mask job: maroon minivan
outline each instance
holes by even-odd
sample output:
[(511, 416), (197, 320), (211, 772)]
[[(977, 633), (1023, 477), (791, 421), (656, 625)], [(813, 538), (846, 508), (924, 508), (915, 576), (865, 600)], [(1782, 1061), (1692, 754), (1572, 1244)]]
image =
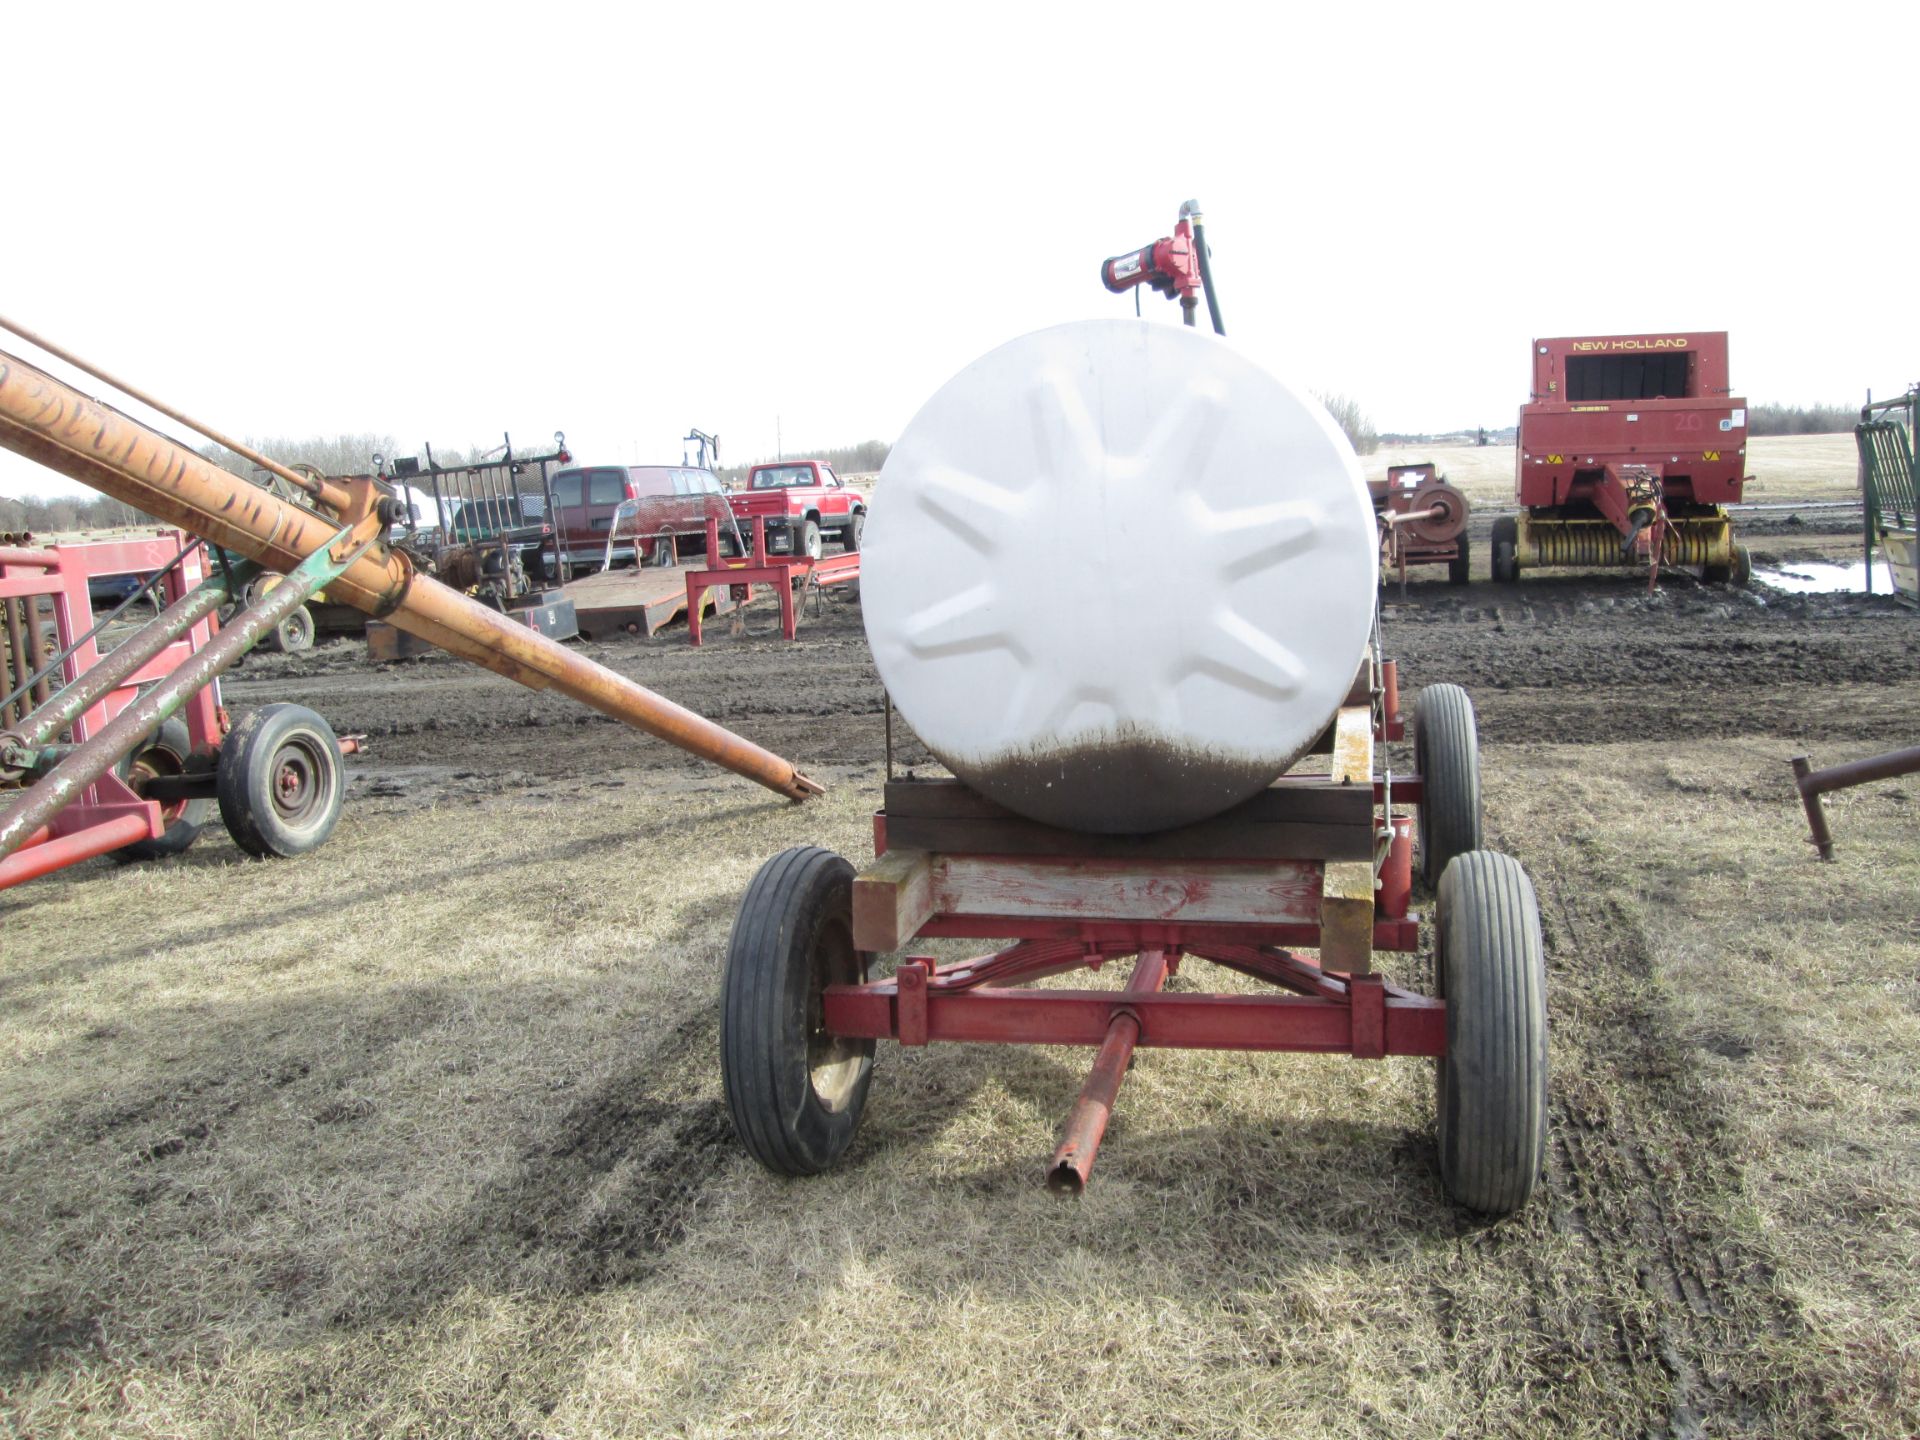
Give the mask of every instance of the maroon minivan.
[(675, 554), (704, 551), (707, 516), (717, 515), (725, 531), (733, 528), (725, 490), (711, 470), (682, 466), (580, 466), (557, 471), (551, 483), (563, 549), (563, 562), (569, 576), (577, 571), (598, 569), (604, 562), (669, 564)]

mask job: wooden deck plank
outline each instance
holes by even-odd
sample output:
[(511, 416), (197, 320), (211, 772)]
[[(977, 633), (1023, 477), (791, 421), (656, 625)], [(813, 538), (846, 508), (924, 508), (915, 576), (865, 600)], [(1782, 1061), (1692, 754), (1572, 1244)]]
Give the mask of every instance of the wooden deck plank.
[[(581, 634), (588, 639), (604, 639), (624, 632), (651, 635), (685, 612), (687, 571), (702, 568), (699, 564), (619, 569), (593, 574), (571, 581), (561, 589), (573, 601)], [(709, 613), (723, 613), (733, 608), (733, 602), (725, 586), (708, 591)]]

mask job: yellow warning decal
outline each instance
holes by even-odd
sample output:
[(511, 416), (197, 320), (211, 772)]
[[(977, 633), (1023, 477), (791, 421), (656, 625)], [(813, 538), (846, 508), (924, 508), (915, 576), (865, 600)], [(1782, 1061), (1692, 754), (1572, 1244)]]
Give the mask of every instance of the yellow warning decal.
[(1546, 463), (1553, 465), (1559, 465), (1565, 463), (1565, 456), (1558, 454), (1549, 454), (1546, 458)]
[(1715, 462), (1721, 459), (1721, 451), (1703, 451), (1703, 461), (1708, 462)]

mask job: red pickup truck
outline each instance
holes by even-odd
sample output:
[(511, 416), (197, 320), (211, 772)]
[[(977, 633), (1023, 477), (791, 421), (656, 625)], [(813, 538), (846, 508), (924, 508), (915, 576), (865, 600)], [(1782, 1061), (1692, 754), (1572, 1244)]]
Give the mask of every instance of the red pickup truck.
[(729, 499), (749, 545), (759, 517), (766, 517), (769, 552), (820, 557), (826, 535), (832, 532), (846, 552), (859, 550), (867, 506), (863, 496), (841, 480), (827, 463), (814, 460), (798, 460), (756, 465), (750, 470), (746, 490), (733, 492)]

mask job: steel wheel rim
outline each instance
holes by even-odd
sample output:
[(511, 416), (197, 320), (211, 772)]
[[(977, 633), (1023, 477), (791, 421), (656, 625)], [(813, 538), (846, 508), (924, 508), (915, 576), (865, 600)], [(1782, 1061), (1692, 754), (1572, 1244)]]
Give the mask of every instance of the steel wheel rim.
[(325, 782), (326, 766), (316, 743), (307, 737), (296, 737), (289, 740), (276, 755), (269, 779), (269, 800), (276, 816), (293, 829), (310, 828), (319, 813), (323, 814), (328, 786)]
[[(164, 776), (177, 776), (184, 773), (184, 764), (172, 751), (154, 745), (142, 753), (128, 766), (127, 785), (138, 795), (145, 799), (145, 788), (148, 781)], [(163, 831), (181, 818), (190, 802), (186, 797), (161, 806), (161, 820)]]
[(806, 1046), (809, 1083), (821, 1105), (830, 1112), (842, 1111), (851, 1103), (868, 1050), (862, 1042), (828, 1032), (824, 1022), (824, 991), (828, 985), (859, 983), (864, 977), (861, 958), (854, 948), (849, 926), (842, 920), (829, 920), (817, 934), (810, 953)]

